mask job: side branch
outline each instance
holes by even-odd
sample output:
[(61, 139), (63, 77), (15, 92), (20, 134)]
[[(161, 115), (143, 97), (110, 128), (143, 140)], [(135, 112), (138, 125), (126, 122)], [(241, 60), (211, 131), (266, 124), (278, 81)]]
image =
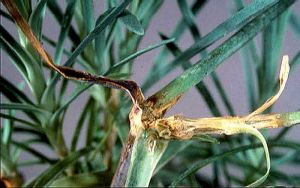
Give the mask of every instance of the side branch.
[(158, 120), (154, 123), (149, 128), (157, 134), (159, 138), (164, 139), (168, 139), (185, 140), (190, 139), (197, 136), (206, 134), (224, 134), (229, 135), (236, 134), (240, 133), (240, 129), (246, 126), (252, 127), (256, 129), (271, 128), (275, 128), (288, 127), (300, 123), (300, 111), (295, 112), (287, 113), (280, 114), (256, 115), (250, 118), (248, 116), (240, 117), (224, 117), (206, 118), (194, 119), (188, 118), (181, 116), (172, 116), (167, 118), (163, 118)]

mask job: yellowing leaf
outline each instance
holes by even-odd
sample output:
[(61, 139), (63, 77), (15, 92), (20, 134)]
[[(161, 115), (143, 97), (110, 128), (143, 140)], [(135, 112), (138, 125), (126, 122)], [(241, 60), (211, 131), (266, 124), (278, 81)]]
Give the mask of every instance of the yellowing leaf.
[(288, 56), (286, 55), (284, 56), (283, 57), (280, 71), (279, 78), (279, 84), (280, 82), (279, 90), (275, 95), (270, 98), (261, 106), (253, 112), (252, 113), (248, 115), (248, 119), (249, 118), (256, 115), (261, 113), (264, 111), (277, 101), (284, 89), (287, 81), (290, 68), (289, 65), (288, 60)]

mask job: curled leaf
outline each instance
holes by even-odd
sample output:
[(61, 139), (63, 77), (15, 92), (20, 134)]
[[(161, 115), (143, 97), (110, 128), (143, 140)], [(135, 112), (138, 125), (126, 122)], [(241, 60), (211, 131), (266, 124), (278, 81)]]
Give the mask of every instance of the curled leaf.
[(248, 125), (247, 126), (239, 127), (236, 133), (246, 133), (251, 134), (258, 138), (261, 142), (262, 143), (265, 154), (266, 160), (267, 170), (265, 174), (257, 180), (254, 182), (246, 186), (247, 187), (256, 187), (262, 184), (267, 178), (269, 174), (270, 170), (270, 156), (268, 148), (266, 141), (264, 137), (257, 129), (252, 127)]
[(79, 71), (63, 66), (59, 66), (53, 63), (53, 60), (43, 47), (37, 38), (25, 19), (21, 15), (19, 11), (13, 1), (7, 0), (2, 0), (3, 3), (17, 24), (23, 32), (30, 42), (34, 48), (43, 59), (48, 66), (54, 70), (59, 73), (64, 77), (70, 79), (84, 81), (99, 84), (107, 87), (125, 90), (128, 92), (134, 104), (139, 104), (144, 101), (144, 97), (138, 85), (134, 81), (128, 80), (116, 80), (101, 76), (97, 76), (83, 71)]
[(279, 85), (279, 90), (275, 95), (270, 98), (261, 106), (253, 112), (252, 113), (248, 115), (248, 118), (252, 117), (263, 112), (264, 111), (277, 101), (284, 89), (287, 81), (290, 68), (288, 62), (289, 60), (287, 55), (286, 55), (284, 56), (283, 57), (281, 67), (279, 75), (279, 81), (280, 87)]

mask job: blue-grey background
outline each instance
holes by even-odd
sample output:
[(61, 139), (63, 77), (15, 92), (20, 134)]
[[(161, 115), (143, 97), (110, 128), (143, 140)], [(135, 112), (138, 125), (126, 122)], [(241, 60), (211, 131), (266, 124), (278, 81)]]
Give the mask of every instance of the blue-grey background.
[[(240, 54), (236, 53), (217, 68), (217, 72), (230, 100), (234, 106), (234, 110), (240, 115), (244, 115), (248, 113), (247, 99), (243, 67)], [(169, 35), (172, 31), (181, 16), (176, 0), (166, 0), (159, 11), (154, 17), (138, 49), (142, 49), (161, 40), (157, 32), (160, 32)], [(231, 15), (233, 1), (223, 0), (209, 0), (196, 18), (198, 26), (203, 36), (208, 33), (225, 20)], [(299, 75), (300, 71), (300, 65), (290, 74), (285, 90), (282, 95), (276, 103), (272, 111), (274, 113), (295, 111), (300, 109), (300, 79)], [(195, 89), (190, 89), (167, 115), (180, 114), (190, 117), (209, 117), (211, 116), (203, 100)], [(141, 85), (145, 75), (148, 71), (153, 63), (154, 57), (158, 54), (159, 50), (154, 50), (139, 57), (135, 60), (133, 74), (131, 78)], [(68, 145), (70, 142), (67, 136), (72, 134), (83, 105), (86, 99), (87, 94), (82, 94), (79, 99), (73, 102), (67, 112), (67, 116), (64, 127), (64, 132)], [(281, 55), (287, 54), (291, 58), (300, 50), (300, 38), (288, 28), (285, 35)], [(6, 54), (1, 49), (1, 74), (6, 78), (14, 83), (19, 84), (22, 79), (14, 66), (9, 60)], [(58, 35), (60, 30), (56, 21), (49, 11), (47, 11), (43, 29), (44, 34), (57, 41)], [(145, 94), (148, 96), (159, 90), (182, 72), (180, 68), (177, 69), (157, 83)], [(29, 179), (42, 172), (46, 166), (36, 166), (32, 167), (28, 166), (21, 169), (26, 179)], [(188, 30), (177, 44), (184, 50), (194, 42)], [(213, 85), (209, 77), (204, 80), (220, 105), (222, 111), (226, 112), (221, 102), (220, 97)], [(15, 26), (1, 17), (1, 24), (8, 30), (15, 35), (17, 34)], [(94, 0), (95, 4), (95, 15), (97, 16), (103, 12), (103, 0)], [(296, 126), (288, 135), (288, 137), (297, 140), (299, 139), (300, 127)], [(297, 1), (292, 7), (293, 12), (300, 16), (300, 1)], [(29, 154), (23, 153), (20, 160), (31, 158)], [(54, 50), (47, 45), (46, 48), (53, 57)], [(47, 152), (51, 156), (56, 155), (51, 153), (45, 148), (41, 148), (42, 152)], [(202, 173), (210, 173), (210, 166), (207, 166)], [(300, 169), (289, 168), (290, 171), (299, 173)], [(65, 1), (58, 1), (62, 6), (64, 11)], [(257, 44), (261, 44), (260, 35), (256, 39)], [(271, 130), (271, 134), (278, 133), (279, 129)], [(82, 133), (82, 146), (84, 142), (84, 133)], [(29, 93), (29, 89), (25, 86), (24, 90)], [(214, 45), (214, 47), (220, 44), (219, 42)], [(282, 60), (278, 59), (278, 65)], [(193, 59), (194, 63), (198, 58)], [(7, 100), (2, 97), (2, 101)], [(2, 5), (0, 9), (4, 9)], [(66, 47), (69, 47), (67, 42)], [(72, 89), (68, 91), (71, 93)]]

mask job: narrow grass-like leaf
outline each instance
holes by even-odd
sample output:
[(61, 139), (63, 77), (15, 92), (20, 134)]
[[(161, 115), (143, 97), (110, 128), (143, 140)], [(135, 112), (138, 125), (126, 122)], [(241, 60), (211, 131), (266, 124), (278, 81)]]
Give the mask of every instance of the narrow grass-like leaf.
[[(251, 49), (254, 45), (254, 41), (249, 41), (249, 45), (248, 43), (244, 48), (241, 49), (241, 55), (242, 53), (244, 71), (247, 89), (248, 101), (249, 108), (252, 112), (253, 111), (256, 109), (256, 100), (254, 84), (254, 79), (252, 75), (252, 71), (253, 69), (250, 62), (251, 62), (251, 52), (250, 54)], [(243, 8), (244, 8), (243, 2), (240, 0), (236, 0), (235, 3), (235, 4), (237, 11)]]
[(296, 68), (293, 68), (300, 64), (300, 51), (298, 51), (298, 52), (295, 56), (291, 61), (290, 64), (291, 70), (294, 70)]
[(35, 129), (36, 130), (41, 131), (39, 132), (44, 132), (44, 131), (40, 126), (25, 120), (17, 118), (13, 116), (7, 114), (1, 113), (0, 112), (0, 117), (5, 118), (3, 119), (8, 119), (24, 124), (29, 126)]
[(19, 167), (34, 167), (34, 165), (39, 165), (44, 164), (44, 162), (40, 160), (30, 160), (32, 161), (20, 162), (16, 165)]
[(287, 153), (281, 157), (277, 159), (272, 161), (272, 168), (276, 168), (280, 166), (281, 165), (287, 164), (287, 163), (291, 161), (296, 157), (297, 157), (298, 154), (299, 156), (299, 150), (298, 152), (296, 151), (291, 151)]
[(110, 73), (124, 65), (135, 58), (145, 53), (154, 49), (162, 46), (172, 42), (176, 39), (173, 38), (171, 39), (164, 40), (156, 44), (148, 46), (147, 48), (140, 50), (130, 55), (119, 62), (115, 64), (103, 75), (109, 75)]
[(287, 174), (282, 172), (278, 170), (274, 170), (270, 172), (270, 176), (274, 178), (273, 179), (278, 181), (278, 180), (280, 181), (281, 179), (281, 182), (285, 182), (284, 185), (289, 186), (299, 185), (300, 183), (300, 176)]
[[(12, 136), (14, 129), (14, 122), (10, 120), (6, 119), (8, 120), (2, 120), (1, 135), (2, 136), (1, 141), (1, 146), (2, 152), (4, 149), (6, 154), (7, 153), (9, 154), (10, 149), (10, 145)], [(9, 113), (11, 115), (15, 115), (12, 113), (14, 112), (10, 110)]]
[(157, 165), (153, 174), (154, 175), (160, 171), (164, 166), (174, 158), (181, 152), (182, 152), (186, 149), (191, 145), (193, 141), (188, 141), (184, 142), (178, 141), (173, 141), (169, 143), (167, 148), (163, 155), (159, 161), (159, 163)]
[(250, 62), (251, 58), (249, 56), (249, 45), (248, 45), (241, 49), (241, 55), (242, 53), (244, 71), (246, 83), (247, 89), (248, 101), (249, 109), (252, 111), (256, 109), (256, 99), (254, 83), (254, 79), (252, 75), (252, 71), (253, 69)]
[(224, 36), (232, 32), (232, 31), (240, 29), (247, 24), (256, 17), (260, 16), (273, 5), (280, 3), (279, 0), (268, 0), (266, 1), (253, 1), (250, 5), (246, 7), (224, 22), (218, 26), (212, 31), (190, 47), (186, 50), (183, 53), (168, 64), (166, 64), (162, 67), (160, 69), (156, 69), (151, 75), (151, 79), (148, 79), (143, 85), (143, 89), (147, 89), (153, 85), (158, 80), (174, 69), (174, 67), (188, 59), (199, 53), (207, 47), (215, 42)]
[(184, 0), (177, 0), (178, 6), (183, 16), (185, 22), (188, 26), (191, 33), (195, 41), (198, 41), (201, 37), (201, 36), (196, 24), (195, 23), (195, 18), (192, 11), (188, 6), (187, 2)]
[(293, 13), (290, 15), (289, 22), (290, 24), (295, 33), (299, 36), (300, 36), (300, 22), (295, 13)]
[[(221, 112), (220, 112), (216, 103), (210, 92), (206, 86), (204, 82), (199, 82), (196, 86), (197, 91), (200, 93), (204, 100), (204, 101), (209, 108), (210, 112), (215, 116), (221, 116)], [(180, 54), (181, 52), (181, 51), (178, 46), (174, 43), (173, 42), (171, 43), (166, 45), (173, 55), (176, 56)], [(182, 64), (182, 68), (185, 70), (186, 70), (192, 66), (192, 63), (188, 61), (187, 61)], [(166, 39), (167, 39), (167, 37), (161, 34), (161, 38)]]
[(246, 127), (240, 127), (238, 131), (238, 132), (243, 133), (251, 134), (259, 139), (261, 142), (262, 143), (265, 154), (266, 160), (266, 166), (267, 170), (265, 174), (255, 181), (248, 185), (246, 186), (249, 187), (256, 187), (262, 184), (267, 178), (269, 174), (271, 165), (270, 160), (270, 156), (267, 144), (265, 139), (261, 133), (256, 129), (251, 127), (252, 126), (248, 127), (244, 126)]
[(72, 1), (68, 1), (68, 2), (65, 14), (64, 14), (60, 32), (58, 40), (58, 42), (56, 45), (56, 49), (54, 59), (54, 63), (59, 64), (60, 64), (61, 59), (64, 47), (64, 42), (71, 26), (71, 22), (75, 9), (76, 1), (74, 0), (70, 0)]
[(55, 160), (48, 158), (47, 156), (33, 148), (29, 146), (28, 145), (28, 144), (20, 142), (15, 141), (11, 142), (16, 146), (22, 149), (22, 150), (27, 152), (31, 154), (35, 157), (39, 159), (43, 162), (46, 162), (52, 164)]
[(91, 1), (81, 0), (80, 3), (81, 3), (82, 11), (82, 15), (84, 19), (84, 20), (83, 24), (85, 25), (84, 27), (86, 31), (85, 32), (86, 34), (91, 33), (95, 26), (94, 9), (93, 1)]
[[(201, 35), (199, 30), (198, 29), (196, 24), (195, 19), (192, 12), (189, 8), (187, 2), (184, 0), (177, 0), (179, 7), (183, 16), (184, 20), (188, 26), (189, 30), (190, 31), (195, 42), (197, 42), (201, 39)], [(229, 114), (229, 115), (233, 116), (234, 114), (234, 112), (231, 103), (230, 103), (228, 98), (222, 85), (220, 82), (218, 77), (216, 73), (212, 71), (211, 76), (211, 77), (221, 97), (222, 101), (225, 105)], [(206, 50), (202, 50), (200, 53), (201, 55), (205, 57), (207, 54)], [(184, 66), (183, 64), (186, 64), (183, 62), (182, 61), (181, 65)], [(177, 55), (179, 56), (182, 54), (181, 53)], [(215, 116), (217, 115), (215, 114), (214, 114)], [(219, 116), (221, 115), (220, 113)]]
[[(111, 132), (113, 128), (113, 124), (109, 122), (109, 125), (105, 125), (108, 126), (107, 129), (104, 134), (99, 143), (96, 145), (94, 150), (92, 154), (91, 152), (91, 156), (90, 159), (94, 160), (98, 152), (101, 152), (102, 147), (104, 146), (107, 141), (108, 138), (111, 133)], [(87, 145), (91, 144), (88, 142), (91, 142), (87, 140)]]
[(16, 126), (15, 124), (14, 130), (14, 134), (30, 134), (32, 138), (33, 137), (36, 137), (39, 141), (41, 143), (48, 144), (46, 145), (50, 146), (49, 140), (45, 137), (45, 134), (39, 131), (38, 131), (35, 129), (22, 126), (21, 126), (17, 124)]
[(55, 180), (56, 176), (57, 177), (67, 168), (73, 163), (79, 160), (79, 158), (85, 155), (91, 151), (93, 150), (90, 148), (85, 148), (72, 153), (71, 153), (66, 157), (62, 160), (52, 166), (42, 173), (40, 175), (32, 184), (27, 185), (27, 187), (37, 187), (46, 186), (50, 183)]
[(45, 14), (47, 2), (49, 0), (40, 0), (37, 4), (36, 8), (35, 8), (30, 16), (29, 21), (29, 25), (30, 25), (32, 29), (35, 33), (39, 40), (40, 39), (41, 39), (42, 30), (42, 26)]
[(92, 102), (93, 100), (90, 98), (87, 103), (83, 109), (83, 112), (81, 114), (77, 124), (73, 135), (72, 138), (70, 151), (72, 152), (76, 150), (77, 142), (78, 144), (79, 139), (84, 123), (85, 120), (87, 119), (89, 110)]
[[(69, 79), (78, 80), (94, 83), (108, 87), (124, 90), (129, 94), (134, 104), (139, 104), (144, 101), (144, 97), (138, 85), (134, 81), (128, 80), (113, 80), (105, 77), (99, 76), (94, 75), (89, 73), (72, 69), (66, 66), (59, 66), (54, 64), (50, 56), (46, 51), (33, 33), (30, 27), (26, 21), (20, 15), (14, 3), (8, 0), (3, 0), (4, 4), (10, 13), (13, 17), (35, 49), (42, 57), (47, 65), (57, 72), (62, 76)], [(122, 10), (127, 6), (130, 1), (126, 1), (111, 12), (116, 16), (118, 12)], [(49, 87), (54, 87), (54, 83), (56, 83), (58, 77), (58, 73), (57, 75), (51, 82)], [(89, 40), (93, 39), (90, 37), (95, 37), (95, 35), (89, 35)], [(75, 56), (72, 58), (76, 58)]]
[[(154, 63), (151, 69), (148, 73), (145, 80), (151, 79), (152, 74), (154, 70), (158, 70), (162, 64), (161, 62), (166, 62), (167, 60), (167, 50), (165, 49), (163, 49), (157, 56), (154, 60)], [(176, 26), (174, 30), (169, 37), (176, 38), (178, 41), (181, 36), (186, 28), (186, 24), (185, 24), (183, 19), (182, 18)], [(203, 6), (205, 4), (206, 0), (202, 0), (204, 1), (195, 1), (191, 7), (193, 14), (197, 15), (199, 11)], [(139, 10), (143, 10), (145, 9), (141, 7)], [(144, 88), (144, 90), (145, 92), (147, 88)], [(141, 12), (144, 13), (144, 12), (145, 11)]]
[(18, 68), (21, 72), (27, 82), (28, 82), (29, 86), (33, 92), (38, 101), (40, 100), (43, 91), (46, 85), (45, 82), (44, 78), (43, 73), (37, 62), (30, 56), (20, 44), (16, 42), (14, 38), (1, 26), (1, 45), (6, 51), (14, 61), (13, 62)]
[(213, 71), (211, 74), (212, 79), (215, 86), (221, 97), (222, 101), (224, 104), (228, 113), (230, 116), (234, 116), (235, 114), (233, 107), (226, 93), (224, 88), (221, 83), (219, 78), (215, 72)]
[(275, 18), (288, 8), (294, 1), (279, 1), (278, 3), (270, 8), (262, 14), (243, 27), (243, 29), (238, 32), (227, 40), (222, 44), (214, 50), (205, 58), (204, 58), (187, 70), (180, 76), (175, 79), (161, 90), (151, 97), (151, 99), (156, 99), (158, 100), (155, 106), (159, 108), (164, 105), (168, 103), (176, 97), (180, 95), (193, 86), (200, 82), (206, 75), (215, 70), (217, 66), (223, 62), (227, 58), (233, 54), (250, 40), (262, 29), (267, 25)]
[(38, 112), (39, 113), (44, 114), (51, 113), (49, 112), (48, 112), (42, 109), (29, 104), (15, 103), (1, 103), (0, 105), (0, 109), (5, 110), (21, 110), (25, 112), (26, 111)]
[[(59, 44), (58, 43), (48, 37), (44, 35), (43, 36), (43, 40), (48, 44), (53, 47), (55, 47)], [(88, 65), (81, 59), (83, 58), (78, 58), (74, 61), (77, 61), (75, 62), (86, 68), (85, 66)], [(67, 51), (69, 50), (63, 49), (63, 54), (67, 56), (68, 57), (70, 57), (72, 55), (71, 52)]]
[(30, 87), (30, 82), (28, 78), (28, 74), (26, 68), (26, 67), (17, 54), (5, 40), (3, 40), (2, 34), (5, 34), (4, 27), (3, 29), (1, 25), (0, 28), (1, 26), (1, 39), (0, 37), (1, 43), (1, 49), (3, 49), (9, 56), (12, 60), (13, 64), (17, 67), (18, 71), (20, 72), (24, 79), (29, 85)]
[(65, 66), (69, 66), (73, 64), (76, 58), (83, 50), (97, 35), (98, 34), (112, 22), (117, 16), (123, 12), (126, 7), (131, 1), (132, 0), (124, 0), (124, 2), (122, 3), (111, 12), (111, 13), (106, 16), (100, 24), (96, 26), (94, 30), (87, 35), (84, 39), (77, 47), (74, 51), (71, 57), (65, 62)]
[(20, 90), (16, 87), (10, 82), (4, 78), (5, 77), (0, 76), (0, 92), (6, 96), (10, 101), (15, 102), (25, 103), (33, 105), (33, 102)]
[(109, 180), (111, 179), (110, 175), (105, 171), (103, 172), (97, 172), (89, 173), (79, 174), (72, 176), (61, 178), (53, 181), (49, 186), (50, 187), (92, 187), (107, 186), (110, 184)]
[(125, 11), (121, 14), (119, 15), (119, 19), (125, 26), (128, 30), (133, 32), (138, 35), (144, 35), (144, 30), (142, 26), (136, 16), (134, 15), (130, 12), (126, 10), (127, 11)]
[(2, 16), (8, 20), (12, 22), (14, 22), (14, 21), (11, 17), (11, 16), (1, 9), (0, 12), (1, 17)]
[(5, 171), (14, 171), (16, 168), (16, 164), (12, 161), (11, 157), (7, 151), (3, 149), (2, 151), (2, 147), (4, 147), (2, 142), (0, 143), (1, 149), (0, 155), (1, 163), (1, 169), (3, 169)]
[[(115, 20), (118, 15), (122, 13), (126, 7), (131, 1), (132, 0), (124, 0), (124, 2), (119, 5), (119, 6), (115, 8), (103, 19), (99, 25), (96, 25), (95, 29), (86, 36), (83, 40), (76, 48), (72, 54), (69, 58), (65, 63), (64, 65), (67, 66), (72, 66), (75, 61), (77, 57), (85, 48), (88, 45), (96, 38), (98, 34), (100, 34), (103, 30), (104, 29)], [(59, 76), (59, 74), (56, 74), (56, 75), (52, 80), (47, 89), (48, 90), (47, 92), (45, 95), (45, 96), (49, 95), (47, 94), (48, 93), (51, 93), (55, 86), (58, 80)]]
[[(61, 26), (62, 28), (65, 23), (63, 22), (64, 20), (64, 16), (59, 6), (56, 1), (51, 0), (49, 1), (48, 1), (47, 5), (49, 9), (53, 14), (56, 19)], [(80, 42), (80, 38), (73, 26), (71, 25), (69, 29), (68, 35), (71, 40), (76, 47)]]
[[(97, 62), (98, 72), (98, 73), (102, 73), (106, 70), (107, 70), (109, 65), (108, 64), (106, 61), (106, 48), (110, 48), (107, 45), (106, 47), (107, 41), (111, 40), (110, 38), (113, 36), (109, 35), (108, 36), (109, 40), (106, 40), (106, 31), (105, 29), (99, 33), (95, 39), (95, 54)], [(100, 15), (96, 21), (96, 25), (99, 25), (103, 20), (113, 9), (113, 8), (106, 11), (101, 15)], [(114, 21), (111, 28), (110, 29), (111, 31), (114, 30), (115, 21)]]
[(253, 149), (261, 146), (257, 145), (249, 145), (247, 146), (243, 146), (224, 152), (223, 152), (220, 154), (218, 154), (203, 160), (199, 162), (194, 163), (193, 165), (183, 173), (174, 179), (170, 186), (171, 187), (176, 187), (178, 183), (179, 183), (185, 179), (187, 177), (192, 174), (196, 172), (200, 169), (209, 164), (213, 162), (229, 156), (235, 154), (239, 152), (242, 152), (251, 149)]
[(274, 139), (271, 140), (281, 140), (286, 134), (287, 136), (287, 134), (291, 129), (293, 127), (286, 127), (284, 128), (278, 133)]
[[(57, 119), (61, 114), (69, 105), (72, 102), (84, 91), (93, 85), (88, 83), (82, 83), (84, 84), (79, 84), (76, 88), (75, 90), (69, 98), (65, 100), (65, 102), (60, 108), (56, 110), (54, 114), (53, 114), (51, 118), (51, 122), (55, 122)], [(59, 126), (58, 124), (57, 126)], [(61, 124), (60, 126), (62, 126)]]
[[(97, 103), (93, 102), (91, 105), (89, 110), (90, 110), (88, 114), (89, 114), (89, 118), (87, 124), (87, 128), (86, 133), (87, 131), (86, 142), (86, 146), (90, 146), (95, 138), (97, 134), (96, 133), (97, 128), (100, 123), (99, 118), (99, 107)], [(106, 125), (104, 126), (111, 126), (110, 122), (106, 122)], [(96, 151), (96, 148), (95, 149)]]
[[(1, 76), (0, 77), (0, 93), (7, 97), (11, 102), (18, 103), (22, 103), (26, 105), (34, 106), (33, 102), (20, 90), (11, 83)], [(25, 111), (26, 114), (35, 122), (39, 123), (40, 121), (38, 117), (33, 112), (29, 111)]]
[(281, 45), (282, 47), (283, 38), (285, 31), (288, 15), (288, 10), (287, 10), (275, 20), (268, 26), (266, 28), (263, 33), (263, 60), (260, 74), (261, 73), (258, 85), (259, 85), (260, 103), (268, 98), (269, 98), (272, 93), (275, 82), (275, 76), (280, 55)]

